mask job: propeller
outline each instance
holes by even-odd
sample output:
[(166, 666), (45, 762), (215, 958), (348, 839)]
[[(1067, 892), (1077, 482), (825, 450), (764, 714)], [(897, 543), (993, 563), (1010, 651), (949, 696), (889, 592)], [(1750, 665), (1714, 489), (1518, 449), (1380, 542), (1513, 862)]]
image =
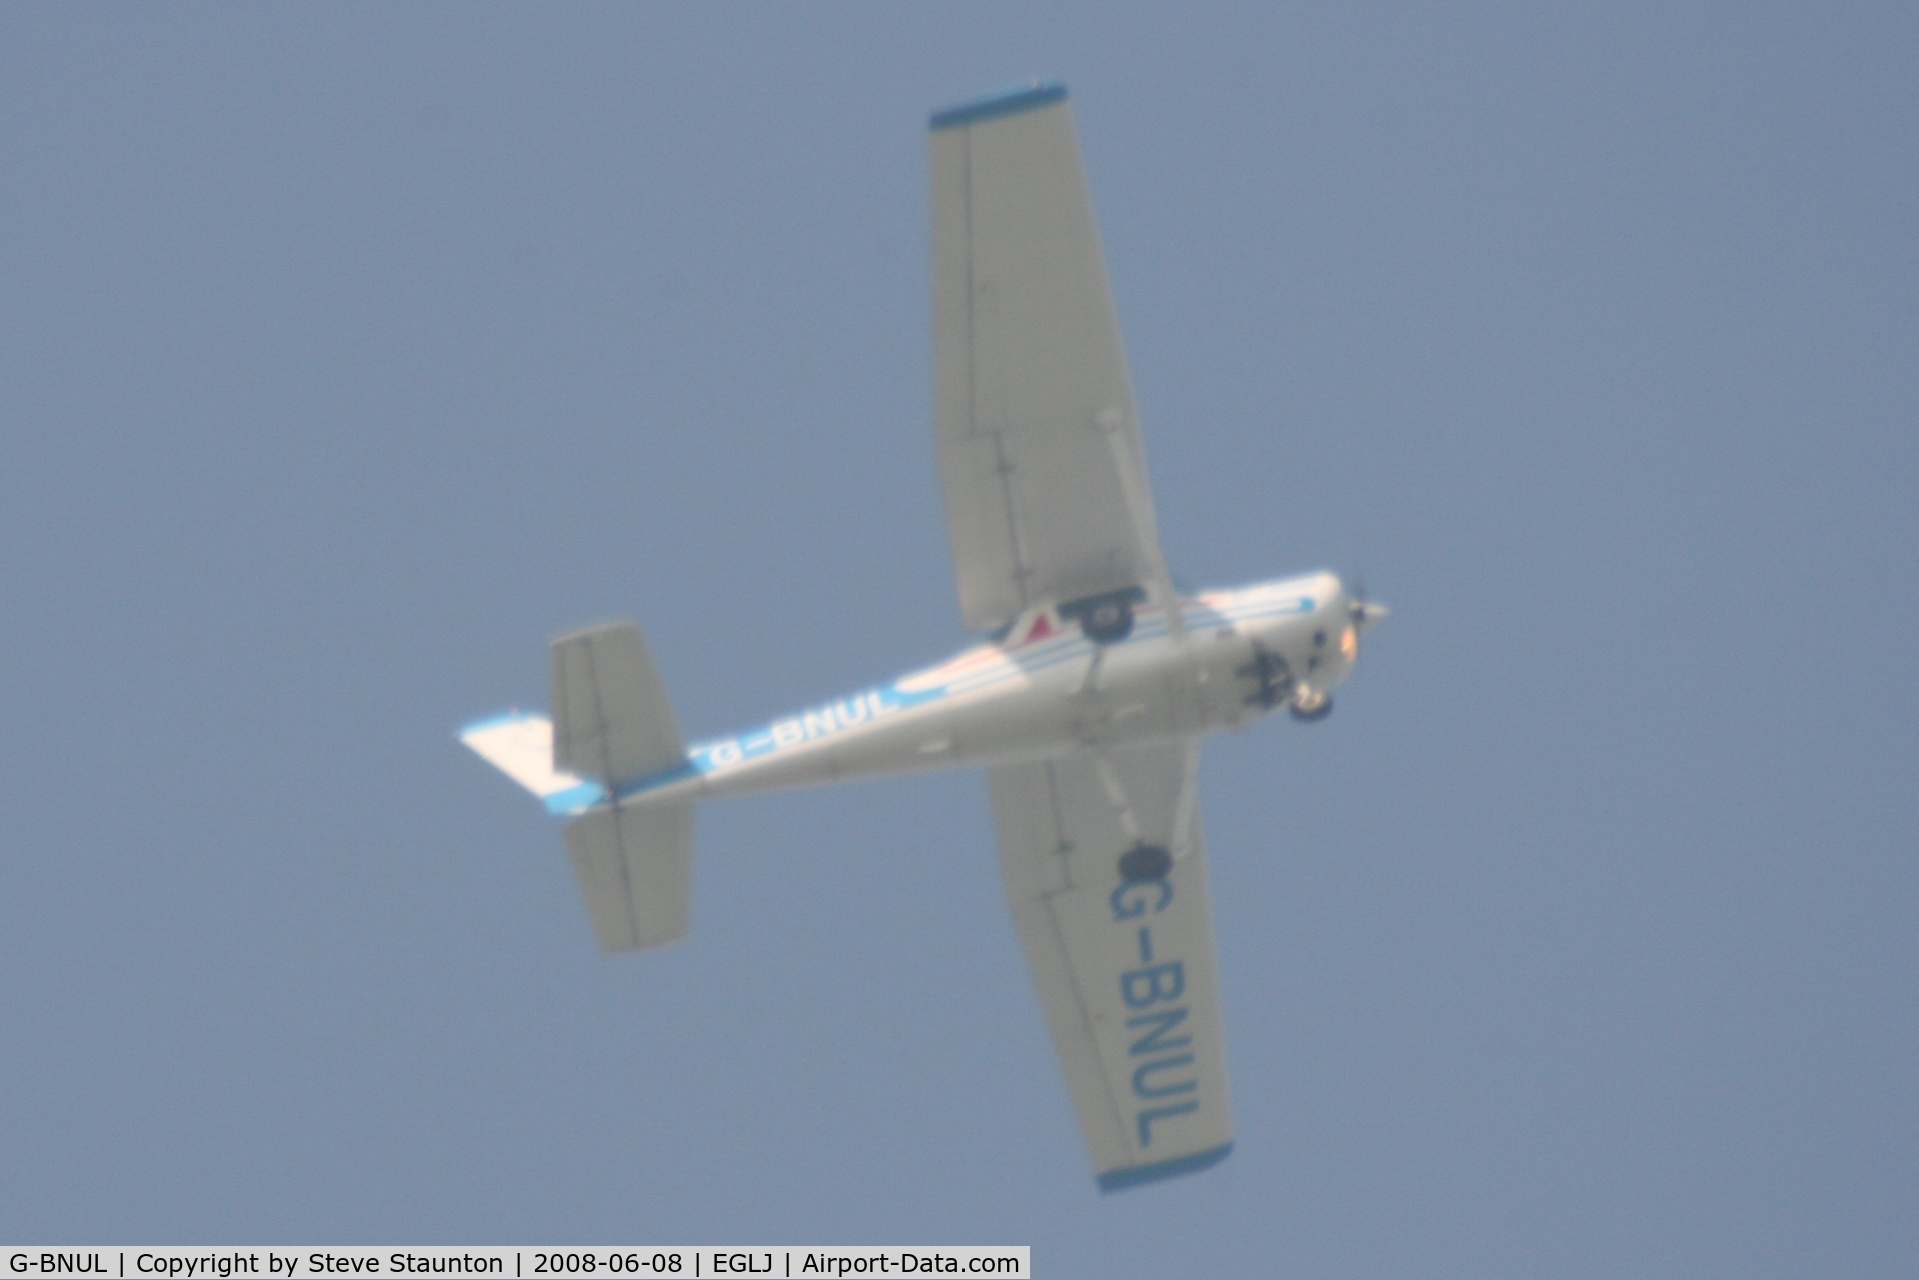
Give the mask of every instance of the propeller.
[(1363, 634), (1379, 621), (1389, 615), (1390, 611), (1387, 607), (1369, 599), (1362, 574), (1354, 573), (1346, 590), (1350, 616), (1359, 633)]

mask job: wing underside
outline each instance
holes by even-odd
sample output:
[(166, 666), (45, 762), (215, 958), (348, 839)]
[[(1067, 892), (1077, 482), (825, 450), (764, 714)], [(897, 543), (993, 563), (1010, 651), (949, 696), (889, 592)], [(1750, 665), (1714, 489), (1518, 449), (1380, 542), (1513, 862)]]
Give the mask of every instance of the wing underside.
[(970, 628), (989, 629), (1012, 620), (1030, 605), (1134, 587), (1156, 588), (1165, 580), (1130, 383), (1065, 92), (1057, 86), (1037, 86), (934, 116), (931, 143), (936, 420), (942, 480), (963, 619)]
[(1007, 896), (1100, 1186), (1110, 1190), (1210, 1166), (1229, 1153), (1232, 1137), (1205, 852), (1193, 796), (1197, 743), (1174, 743), (994, 768), (989, 774)]

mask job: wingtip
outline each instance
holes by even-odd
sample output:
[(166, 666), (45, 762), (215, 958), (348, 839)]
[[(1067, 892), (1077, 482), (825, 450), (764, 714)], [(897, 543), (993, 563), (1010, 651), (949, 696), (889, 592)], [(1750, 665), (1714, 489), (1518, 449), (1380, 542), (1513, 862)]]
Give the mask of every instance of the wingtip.
[(1066, 87), (1060, 82), (1032, 80), (1023, 82), (935, 112), (929, 118), (930, 128), (935, 131), (978, 123), (987, 120), (1021, 113), (1064, 101), (1068, 96)]
[(472, 734), (502, 725), (540, 718), (538, 714), (527, 712), (515, 708), (480, 717), (461, 725), (456, 732), (456, 738), (463, 740)]
[(1217, 1147), (1185, 1156), (1149, 1164), (1110, 1171), (1097, 1176), (1097, 1184), (1101, 1193), (1110, 1193), (1153, 1182), (1201, 1171), (1220, 1163), (1232, 1152), (1234, 1144), (1229, 1141)]

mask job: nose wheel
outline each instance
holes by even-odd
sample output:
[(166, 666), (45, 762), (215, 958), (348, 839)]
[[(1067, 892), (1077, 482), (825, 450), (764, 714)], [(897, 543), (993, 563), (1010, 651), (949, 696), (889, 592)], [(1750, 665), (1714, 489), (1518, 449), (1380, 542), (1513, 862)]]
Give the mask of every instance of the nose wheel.
[(1289, 713), (1295, 720), (1305, 723), (1312, 723), (1325, 719), (1333, 711), (1333, 701), (1330, 694), (1302, 684), (1295, 688), (1287, 704)]

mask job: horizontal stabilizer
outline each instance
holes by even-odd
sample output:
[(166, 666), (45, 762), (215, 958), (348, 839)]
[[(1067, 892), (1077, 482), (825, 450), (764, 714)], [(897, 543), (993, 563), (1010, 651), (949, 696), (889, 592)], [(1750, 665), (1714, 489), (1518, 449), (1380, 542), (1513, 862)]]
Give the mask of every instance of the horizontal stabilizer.
[(691, 888), (693, 812), (690, 803), (654, 807), (597, 809), (568, 823), (564, 835), (599, 947), (606, 952), (641, 950), (676, 942), (687, 933)]
[(603, 798), (606, 791), (598, 784), (553, 768), (553, 724), (543, 715), (514, 711), (470, 723), (462, 728), (458, 737), (464, 744), (541, 799), (550, 813), (565, 814), (585, 809)]
[(667, 773), (686, 764), (683, 739), (638, 627), (629, 621), (598, 626), (556, 639), (551, 645), (554, 716), (553, 768), (601, 781), (612, 789)]

